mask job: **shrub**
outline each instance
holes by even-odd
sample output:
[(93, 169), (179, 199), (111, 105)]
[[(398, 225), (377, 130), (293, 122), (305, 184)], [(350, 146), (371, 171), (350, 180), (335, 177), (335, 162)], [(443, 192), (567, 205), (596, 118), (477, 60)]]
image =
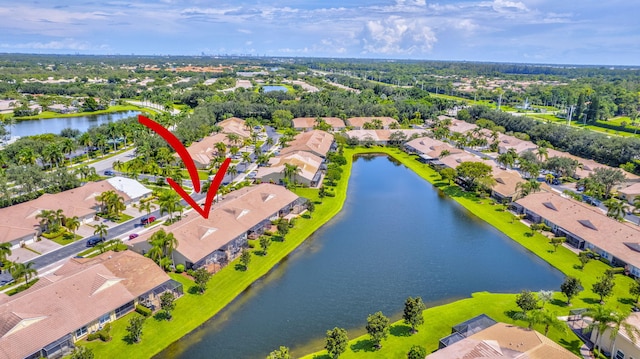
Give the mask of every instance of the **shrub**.
[(148, 317), (152, 315), (152, 310), (141, 305), (136, 305), (135, 311), (140, 314), (144, 316), (144, 317)]
[(194, 277), (195, 271), (192, 269), (187, 269), (186, 272), (189, 276)]
[(176, 273), (180, 273), (184, 272), (185, 268), (186, 267), (182, 264), (178, 264), (176, 267)]
[(95, 340), (99, 338), (99, 334), (97, 332), (95, 333), (90, 333), (87, 337), (87, 341), (91, 341)]
[(625, 268), (623, 267), (614, 267), (616, 268), (607, 269), (606, 273), (611, 273), (612, 275), (619, 274), (624, 274), (625, 272)]

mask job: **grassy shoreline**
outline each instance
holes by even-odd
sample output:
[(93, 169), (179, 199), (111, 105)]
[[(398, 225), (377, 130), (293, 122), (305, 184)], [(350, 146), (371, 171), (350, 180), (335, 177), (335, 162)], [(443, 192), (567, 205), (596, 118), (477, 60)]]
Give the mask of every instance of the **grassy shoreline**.
[(139, 111), (143, 112), (150, 113), (150, 111), (142, 107), (137, 106), (133, 105), (114, 105), (116, 106), (111, 106), (107, 109), (103, 110), (99, 110), (92, 112), (82, 112), (62, 114), (60, 113), (49, 111), (45, 111), (37, 115), (33, 116), (18, 117), (14, 117), (14, 121), (17, 122), (40, 119), (65, 118), (99, 115), (113, 113), (118, 112), (135, 111)]

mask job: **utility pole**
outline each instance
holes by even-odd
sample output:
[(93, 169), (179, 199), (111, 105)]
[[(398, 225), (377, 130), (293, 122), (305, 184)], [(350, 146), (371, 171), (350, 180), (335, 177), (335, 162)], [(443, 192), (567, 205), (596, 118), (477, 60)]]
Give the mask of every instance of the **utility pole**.
[(571, 122), (572, 115), (573, 113), (574, 107), (573, 105), (569, 107), (567, 122), (567, 125), (570, 126)]

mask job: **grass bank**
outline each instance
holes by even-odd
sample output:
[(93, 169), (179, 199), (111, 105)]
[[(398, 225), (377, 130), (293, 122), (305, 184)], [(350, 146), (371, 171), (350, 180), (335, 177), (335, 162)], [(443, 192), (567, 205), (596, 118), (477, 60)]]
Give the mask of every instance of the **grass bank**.
[[(590, 261), (582, 271), (576, 254), (564, 247), (560, 247), (555, 252), (547, 237), (537, 233), (533, 235), (527, 226), (510, 213), (503, 210), (503, 206), (495, 204), (491, 199), (482, 199), (442, 180), (437, 172), (428, 166), (417, 161), (417, 157), (393, 148), (376, 147), (368, 149), (344, 150), (347, 157), (357, 153), (380, 153), (390, 155), (441, 191), (470, 211), (474, 215), (490, 224), (565, 274), (579, 278), (585, 290), (572, 300), (571, 308), (566, 303), (566, 298), (557, 290), (552, 301), (546, 304), (546, 308), (560, 316), (568, 315), (569, 309), (589, 307), (599, 303), (599, 297), (591, 291), (591, 287), (609, 266), (599, 261)], [(399, 358), (405, 356), (412, 345), (426, 346), (428, 353), (437, 349), (439, 339), (451, 333), (452, 326), (479, 314), (484, 313), (499, 321), (526, 326), (524, 322), (517, 322), (511, 319), (512, 314), (520, 309), (515, 304), (516, 294), (496, 294), (483, 292), (474, 294), (470, 298), (431, 308), (424, 311), (425, 324), (420, 327), (420, 332), (412, 336), (408, 336), (408, 327), (400, 321), (393, 323), (390, 337), (379, 351), (374, 351), (367, 335), (363, 335), (351, 340), (347, 351), (340, 358)], [(614, 293), (607, 301), (608, 306), (627, 311), (635, 300), (627, 293), (632, 279), (617, 274)], [(581, 342), (571, 331), (563, 332), (553, 329), (548, 334), (551, 339), (578, 355)], [(329, 358), (324, 350), (303, 357), (321, 359)], [(544, 333), (543, 326), (533, 326), (539, 331)], [(529, 288), (534, 292), (540, 288)]]
[(111, 106), (107, 109), (103, 110), (99, 110), (91, 112), (82, 112), (62, 114), (60, 113), (49, 111), (44, 111), (39, 114), (34, 116), (16, 117), (13, 119), (17, 122), (36, 119), (64, 118), (72, 117), (89, 116), (105, 114), (117, 112), (134, 111), (151, 112), (146, 109), (138, 106), (132, 105), (114, 105), (116, 106)]

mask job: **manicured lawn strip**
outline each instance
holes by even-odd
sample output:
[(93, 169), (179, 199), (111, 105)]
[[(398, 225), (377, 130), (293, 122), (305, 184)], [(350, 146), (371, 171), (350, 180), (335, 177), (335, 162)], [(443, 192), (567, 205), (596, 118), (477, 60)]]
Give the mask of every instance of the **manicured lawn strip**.
[[(335, 191), (336, 197), (324, 197), (322, 204), (318, 204), (310, 219), (302, 217), (298, 218), (295, 226), (286, 237), (284, 242), (273, 242), (266, 256), (254, 255), (249, 268), (246, 272), (235, 270), (236, 260), (214, 275), (209, 283), (207, 291), (202, 295), (189, 294), (188, 290), (192, 283), (179, 275), (171, 274), (172, 278), (183, 282), (185, 295), (176, 301), (176, 308), (171, 322), (161, 321), (150, 318), (145, 322), (141, 344), (129, 345), (122, 339), (126, 334), (126, 326), (132, 313), (112, 324), (113, 341), (106, 343), (97, 341), (89, 342), (84, 341), (80, 344), (93, 349), (97, 357), (102, 358), (118, 357), (123, 353), (132, 358), (148, 358), (160, 352), (170, 344), (195, 329), (217, 313), (233, 300), (255, 281), (266, 274), (292, 251), (321, 226), (327, 222), (340, 211), (346, 198), (347, 185), (352, 161), (350, 154), (347, 158), (348, 163)], [(317, 190), (309, 189), (298, 189), (297, 192), (313, 200), (317, 200)]]
[[(566, 306), (566, 297), (559, 292), (559, 288), (555, 289), (554, 299), (545, 307), (559, 316), (568, 315), (570, 309), (577, 308), (591, 307), (599, 302), (599, 297), (591, 291), (591, 287), (609, 266), (599, 261), (590, 261), (582, 271), (575, 267), (580, 265), (576, 255), (567, 248), (559, 247), (555, 253), (547, 238), (537, 233), (530, 237), (526, 234), (531, 233), (528, 227), (514, 217), (511, 213), (501, 210), (502, 206), (494, 204), (491, 199), (478, 199), (475, 195), (462, 191), (459, 187), (440, 180), (439, 174), (429, 166), (417, 161), (417, 157), (395, 148), (376, 147), (368, 149), (345, 150), (345, 157), (355, 153), (380, 153), (390, 155), (420, 176), (442, 190), (450, 197), (467, 209), (474, 215), (487, 222), (567, 275), (575, 276), (580, 279), (585, 290), (572, 300), (572, 307)], [(340, 358), (397, 358), (404, 357), (413, 344), (425, 346), (429, 353), (437, 348), (439, 339), (451, 333), (451, 327), (476, 315), (484, 313), (499, 321), (525, 326), (525, 322), (516, 322), (508, 317), (508, 312), (520, 310), (515, 304), (515, 294), (474, 293), (471, 298), (427, 309), (424, 313), (425, 323), (418, 334), (409, 337), (403, 336), (390, 336), (380, 351), (371, 352), (367, 334), (350, 341), (350, 348)], [(606, 302), (609, 306), (628, 311), (633, 301), (628, 293), (629, 284), (633, 281), (628, 277), (616, 275), (614, 293)], [(553, 329), (549, 333), (549, 337), (578, 355), (581, 341), (571, 332), (562, 333)], [(325, 351), (318, 351), (303, 358), (328, 358)], [(544, 333), (544, 327), (534, 326), (536, 330)], [(392, 324), (392, 326), (402, 326), (402, 320)], [(534, 292), (540, 288), (529, 288)]]
[(71, 233), (70, 232), (66, 232), (62, 234), (53, 238), (48, 239), (54, 242), (63, 246), (74, 242), (79, 239), (84, 238), (81, 236), (76, 234), (75, 236)]

